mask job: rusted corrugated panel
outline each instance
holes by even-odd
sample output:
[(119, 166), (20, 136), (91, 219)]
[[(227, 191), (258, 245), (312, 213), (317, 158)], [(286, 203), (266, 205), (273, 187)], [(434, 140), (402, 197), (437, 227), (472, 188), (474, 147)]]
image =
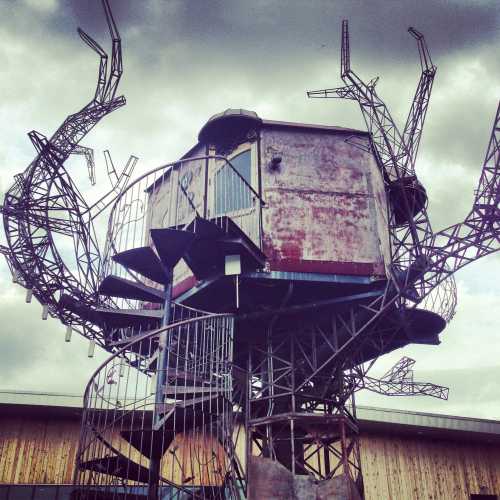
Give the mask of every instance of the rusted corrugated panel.
[[(264, 250), (270, 259), (271, 269), (277, 269), (296, 270), (309, 270), (313, 272), (335, 272), (343, 274), (384, 274), (384, 256), (388, 247), (388, 232), (381, 213), (385, 195), (381, 178), (371, 154), (345, 142), (345, 134), (330, 134), (301, 131), (265, 129), (262, 133), (262, 168), (263, 193), (266, 204), (263, 220)], [(276, 172), (268, 168), (271, 158), (278, 152), (282, 159), (280, 167)]]

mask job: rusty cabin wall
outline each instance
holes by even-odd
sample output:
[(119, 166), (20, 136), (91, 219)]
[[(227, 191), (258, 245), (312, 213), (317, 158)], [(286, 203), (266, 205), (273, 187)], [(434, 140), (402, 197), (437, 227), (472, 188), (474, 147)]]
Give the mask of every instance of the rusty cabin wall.
[[(261, 132), (261, 168), (263, 197), (267, 205), (263, 210), (263, 234), (264, 250), (270, 261), (271, 270), (383, 276), (390, 261), (390, 253), (385, 194), (382, 177), (373, 156), (369, 153), (344, 141), (349, 136), (342, 132), (305, 129), (290, 127), (264, 127)], [(282, 157), (281, 163), (275, 171), (269, 167), (274, 154)], [(364, 133), (355, 139), (367, 143), (368, 139)]]
[[(430, 439), (415, 435), (401, 436), (385, 433), (366, 433), (362, 431), (360, 444), (366, 500), (469, 500), (469, 495), (481, 492), (500, 495), (500, 447), (496, 444), (459, 440)], [(76, 416), (57, 417), (42, 415), (38, 416), (20, 413), (16, 415), (0, 416), (0, 484), (66, 484), (71, 483), (80, 432), (80, 418)], [(240, 432), (236, 451), (244, 462), (244, 435)], [(184, 437), (176, 438), (177, 445), (182, 446)], [(179, 476), (179, 471), (174, 470), (174, 477)]]
[[(387, 215), (387, 203), (382, 176), (372, 154), (346, 141), (350, 134), (330, 129), (303, 128), (295, 126), (264, 125), (260, 131), (259, 141), (241, 143), (234, 154), (250, 148), (252, 156), (251, 185), (257, 191), (262, 187), (262, 197), (266, 204), (262, 211), (262, 237), (263, 249), (269, 260), (271, 270), (370, 276), (384, 276), (390, 263), (390, 248)], [(186, 163), (179, 172), (170, 173), (151, 190), (148, 211), (149, 227), (166, 227), (174, 223), (176, 201), (170, 190), (185, 176), (193, 175), (187, 189), (198, 212), (203, 215), (205, 179), (205, 162), (201, 160)], [(182, 260), (176, 268), (174, 278), (174, 297), (195, 286), (196, 280)], [(187, 153), (190, 158), (206, 154), (206, 145), (199, 144)], [(268, 168), (275, 153), (283, 158), (278, 170)], [(214, 174), (217, 162), (209, 161), (208, 183)], [(368, 145), (368, 135), (360, 133), (355, 139)], [(209, 185), (207, 205), (210, 212), (212, 201)]]

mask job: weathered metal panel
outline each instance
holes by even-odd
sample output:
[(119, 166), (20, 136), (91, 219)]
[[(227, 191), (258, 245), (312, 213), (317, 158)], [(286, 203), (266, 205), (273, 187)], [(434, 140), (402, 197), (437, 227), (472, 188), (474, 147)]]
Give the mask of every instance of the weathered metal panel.
[[(385, 195), (381, 175), (371, 154), (354, 145), (345, 142), (346, 134), (276, 128), (263, 128), (261, 135), (263, 197), (266, 202), (263, 219), (264, 252), (269, 256), (271, 269), (350, 274), (385, 275), (384, 258), (389, 262), (389, 239), (385, 213)], [(272, 156), (277, 154), (283, 158), (277, 171), (269, 168)]]

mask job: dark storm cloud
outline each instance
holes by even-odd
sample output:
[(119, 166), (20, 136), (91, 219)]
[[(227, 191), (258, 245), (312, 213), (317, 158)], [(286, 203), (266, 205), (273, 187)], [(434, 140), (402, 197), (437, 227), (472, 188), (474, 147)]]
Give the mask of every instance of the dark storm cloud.
[[(183, 41), (206, 55), (213, 50), (220, 55), (237, 57), (251, 54), (256, 57), (258, 51), (264, 49), (261, 59), (295, 58), (298, 47), (308, 53), (312, 49), (338, 46), (340, 21), (349, 18), (353, 42), (353, 50), (360, 59), (376, 59), (381, 63), (386, 60), (393, 63), (395, 53), (402, 63), (415, 50), (407, 42), (406, 28), (411, 25), (422, 31), (431, 43), (435, 55), (472, 50), (479, 45), (498, 41), (499, 8), (496, 2), (468, 2), (423, 0), (419, 2), (378, 0), (370, 2), (318, 0), (311, 2), (298, 1), (258, 0), (252, 2), (185, 0), (123, 0), (111, 2), (115, 17), (124, 36), (129, 31), (140, 35), (141, 49), (161, 52), (166, 45)], [(95, 37), (105, 37), (107, 30), (100, 2), (96, 0), (59, 0), (58, 7), (47, 20), (48, 26), (55, 35), (72, 36), (77, 25)], [(40, 16), (40, 11), (32, 7), (19, 8), (20, 2), (9, 2), (6, 7), (9, 16)]]
[[(212, 44), (227, 52), (243, 49), (248, 45), (259, 43), (269, 48), (265, 57), (272, 56), (274, 47), (280, 53), (298, 42), (306, 47), (319, 43), (333, 45), (339, 38), (338, 27), (342, 18), (350, 19), (352, 32), (356, 39), (356, 49), (363, 53), (372, 48), (374, 43), (379, 45), (381, 52), (378, 57), (382, 60), (389, 49), (393, 49), (396, 44), (404, 44), (407, 36), (404, 29), (412, 24), (423, 31), (434, 44), (436, 55), (441, 51), (460, 51), (478, 44), (491, 41), (498, 33), (498, 5), (494, 2), (485, 3), (420, 1), (416, 2), (376, 1), (369, 2), (353, 1), (260, 1), (251, 2), (203, 1), (162, 1), (137, 3), (133, 9), (128, 8), (125, 20), (126, 24), (135, 19), (143, 19), (156, 28), (151, 31), (165, 41), (166, 37), (188, 37), (195, 43)], [(220, 44), (223, 39), (230, 41), (230, 45)]]

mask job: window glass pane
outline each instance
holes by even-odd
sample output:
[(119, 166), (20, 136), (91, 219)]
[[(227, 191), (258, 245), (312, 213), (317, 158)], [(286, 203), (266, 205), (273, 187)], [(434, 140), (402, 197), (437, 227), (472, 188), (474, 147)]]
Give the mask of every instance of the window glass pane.
[(232, 169), (227, 163), (216, 172), (215, 181), (215, 216), (220, 215), (247, 208), (252, 207), (252, 194), (249, 188), (251, 181), (251, 153), (248, 149), (230, 160), (233, 167)]
[(233, 166), (238, 172), (245, 180), (249, 185), (251, 182), (251, 171), (250, 150), (248, 150), (231, 159), (230, 162)]

